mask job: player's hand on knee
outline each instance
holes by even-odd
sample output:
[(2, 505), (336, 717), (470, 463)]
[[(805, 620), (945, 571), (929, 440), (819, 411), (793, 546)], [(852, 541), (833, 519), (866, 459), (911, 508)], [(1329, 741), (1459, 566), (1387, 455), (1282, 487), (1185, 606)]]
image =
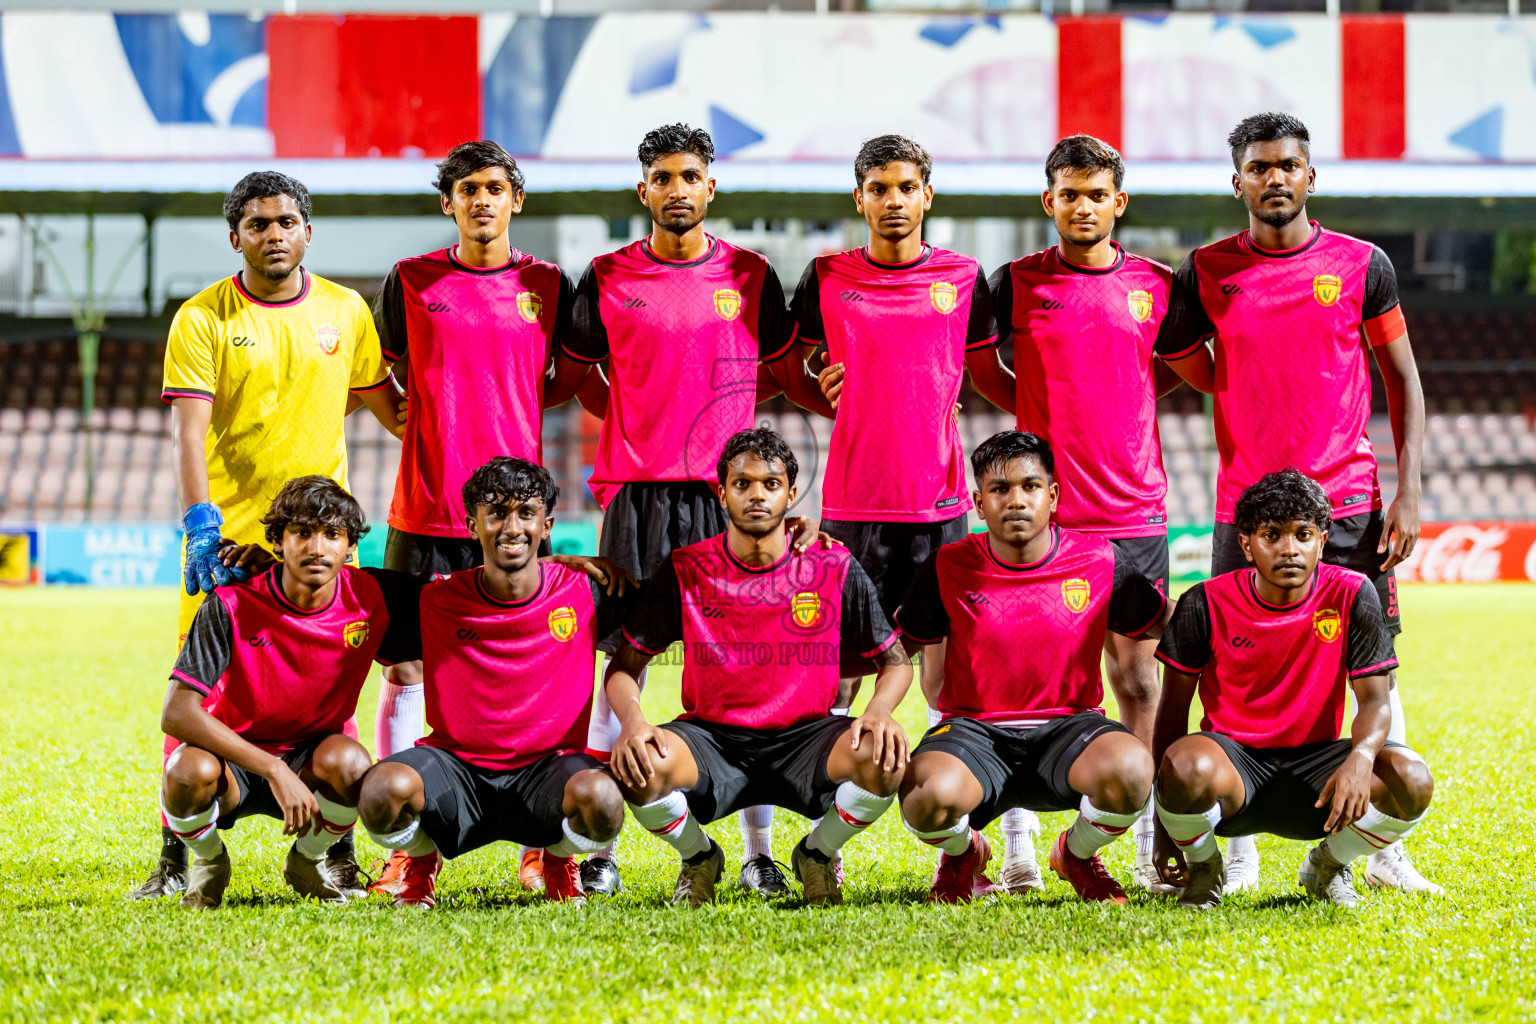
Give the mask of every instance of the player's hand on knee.
[(841, 363), (827, 365), (818, 375), (818, 385), (823, 395), (835, 411), (838, 407), (843, 378), (845, 371), (845, 364)]
[(1172, 840), (1160, 820), (1156, 820), (1154, 830), (1153, 861), (1159, 876), (1167, 885), (1183, 888), (1188, 882), (1187, 865), (1180, 849)]
[(318, 813), (318, 806), (313, 793), (287, 764), (274, 757), (275, 766), (269, 774), (264, 775), (282, 812), (285, 835), (296, 835), (305, 831)]
[(1327, 781), (1315, 805), (1319, 808), (1332, 804), (1331, 811), (1325, 825), (1325, 831), (1331, 834), (1337, 833), (1361, 817), (1367, 809), (1371, 792), (1372, 764), (1357, 753), (1352, 753)]
[(855, 751), (867, 749), (876, 768), (889, 772), (904, 770), (909, 758), (909, 743), (904, 729), (886, 711), (871, 708), (853, 722), (849, 732), (852, 747)]
[(641, 790), (647, 787), (656, 774), (657, 760), (667, 756), (668, 748), (664, 734), (649, 723), (637, 728), (624, 727), (615, 746), (610, 759), (610, 766), (621, 783), (633, 790)]

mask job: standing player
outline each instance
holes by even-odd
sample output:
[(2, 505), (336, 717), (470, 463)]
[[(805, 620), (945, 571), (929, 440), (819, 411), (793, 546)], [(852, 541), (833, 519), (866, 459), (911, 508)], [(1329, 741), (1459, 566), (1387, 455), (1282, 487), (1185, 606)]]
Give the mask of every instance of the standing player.
[[(1212, 573), (1218, 575), (1244, 567), (1244, 556), (1233, 518), (1238, 496), (1266, 473), (1293, 466), (1322, 485), (1330, 497), (1334, 521), (1322, 559), (1367, 574), (1378, 591), (1389, 632), (1401, 631), (1394, 567), (1411, 553), (1419, 535), (1424, 402), (1390, 260), (1376, 245), (1321, 228), (1306, 217), (1306, 196), (1316, 189), (1306, 126), (1291, 115), (1265, 112), (1241, 121), (1228, 137), (1234, 164), (1233, 191), (1249, 210), (1249, 230), (1192, 251), (1175, 277), (1168, 315), (1159, 334), (1156, 351), (1180, 370), (1209, 337), (1215, 338), (1215, 432), (1219, 454)], [(1398, 481), (1397, 495), (1383, 514), (1375, 460), (1367, 431), (1371, 387), (1368, 350), (1382, 373), (1396, 450)], [(1372, 854), (1365, 868), (1366, 882), (1414, 891), (1444, 892), (1417, 872), (1398, 844)], [(1258, 854), (1250, 838), (1229, 847), (1229, 888), (1248, 888), (1257, 882)], [(1390, 696), (1394, 742), (1406, 743), (1402, 709), (1393, 672)], [(1276, 387), (1279, 369), (1305, 374), (1305, 387)]]
[(915, 644), (935, 644), (948, 636), (942, 683), (934, 704), (943, 719), (918, 745), (902, 785), (902, 816), (919, 839), (943, 852), (929, 898), (932, 902), (969, 902), (992, 854), (980, 829), (1006, 809), (1079, 810), (1079, 817), (1056, 841), (1049, 864), (1085, 900), (1125, 903), (1125, 892), (1105, 868), (1097, 853), (1139, 820), (1151, 793), (1154, 766), (1147, 745), (1103, 712), (1100, 664), (1108, 631), (1136, 639), (1161, 635), (1168, 601), (1123, 548), (1105, 538), (1058, 527), (1051, 520), (1065, 489), (1057, 483), (1051, 447), (1034, 433), (1002, 432), (980, 444), (972, 456), (976, 507), (988, 530), (942, 547), (922, 565), (896, 617), (902, 635)]
[[(301, 265), (311, 238), (309, 193), (298, 180), (267, 170), (244, 176), (224, 200), (232, 248), (244, 258), (241, 271), (188, 299), (177, 312), (169, 331), (162, 398), (171, 405), (177, 477), (184, 510), (183, 595), (177, 629), (183, 640), (206, 592), (232, 578), (218, 556), (221, 537), (243, 545), (262, 543), (261, 517), (284, 481), (317, 472), (347, 487), (347, 460), (342, 422), (353, 401), (361, 401), (393, 432), (398, 432), (396, 398), (366, 303), (355, 292), (308, 273)], [(129, 898), (155, 898), (185, 887), (185, 848), (162, 822), (162, 849), (157, 867)], [(349, 839), (338, 848), (333, 872), (356, 872)]]
[[(1309, 894), (1347, 908), (1358, 902), (1349, 865), (1405, 837), (1426, 812), (1434, 789), (1431, 775), (1420, 756), (1388, 738), (1391, 725), (1388, 674), (1397, 662), (1376, 589), (1362, 573), (1319, 561), (1330, 535), (1332, 498), (1318, 483), (1293, 470), (1267, 474), (1243, 492), (1235, 507), (1233, 527), (1249, 567), (1216, 576), (1185, 593), (1156, 654), (1168, 669), (1156, 724), (1157, 813), (1172, 843), (1160, 846), (1157, 859), (1169, 882), (1184, 886), (1179, 904), (1197, 910), (1220, 905), (1226, 873), (1214, 836), (1240, 837), (1265, 832), (1293, 839), (1323, 840), (1303, 860), (1297, 881)], [(1347, 683), (1357, 699), (1350, 739), (1339, 739)], [(1187, 735), (1190, 706), (1198, 688), (1204, 715), (1200, 733)]]
[(611, 844), (623, 822), (623, 803), (617, 786), (598, 760), (584, 752), (592, 703), (596, 642), (623, 621), (623, 606), (579, 570), (537, 558), (549, 535), (558, 491), (548, 471), (528, 460), (501, 456), (478, 468), (461, 489), (469, 527), (484, 564), (429, 583), (420, 595), (421, 649), (427, 680), (426, 717), (432, 732), (413, 747), (393, 753), (369, 771), (362, 787), (361, 818), (375, 840), (406, 858), (393, 899), (397, 906), (431, 907), (435, 902), (435, 879), (443, 861), (500, 839), (541, 846), (545, 894), (554, 899), (583, 899), (576, 855)]
[[(718, 458), (718, 500), (730, 519), (727, 533), (673, 550), (622, 631), (627, 644), (612, 660), (604, 683), (623, 726), (611, 763), (637, 822), (673, 846), (683, 858), (672, 901), (696, 906), (711, 900), (725, 861), (721, 848), (699, 828), (751, 803), (762, 801), (820, 821), (794, 849), (791, 862), (808, 904), (834, 904), (843, 901), (836, 852), (890, 807), (907, 761), (907, 737), (891, 716), (911, 683), (911, 668), (867, 578), (844, 547), (793, 552), (783, 519), (795, 496), (796, 458), (779, 434), (761, 427), (732, 436)], [(678, 640), (684, 641), (683, 716), (662, 728), (653, 727), (641, 712), (638, 678), (648, 661)], [(838, 693), (839, 663), (846, 656), (879, 664), (875, 691), (866, 712), (856, 720), (830, 714)]]
[(296, 836), (285, 863), (284, 878), (299, 894), (337, 903), (362, 894), (351, 879), (336, 878), (322, 860), (339, 837), (352, 833), (360, 784), (372, 760), (365, 748), (344, 733), (374, 659), (387, 664), (416, 645), (416, 582), (387, 572), (347, 566), (366, 527), (361, 507), (333, 479), (310, 474), (285, 483), (260, 523), (279, 562), (247, 585), (220, 587), (198, 610), (173, 670), (161, 727), (180, 743), (165, 765), (161, 802), (170, 826), (195, 856), (181, 905), (204, 909), (219, 906), (231, 875), (231, 862), (219, 832), (252, 813), (281, 818), (285, 834)]
[[(786, 317), (781, 283), (766, 258), (706, 234), (703, 222), (716, 185), (709, 172), (714, 150), (708, 133), (675, 123), (646, 134), (637, 153), (644, 178), (636, 188), (654, 223), (649, 237), (592, 261), (578, 284), (573, 328), (564, 350), (571, 359), (590, 364), (606, 362), (609, 394), (591, 485), (604, 513), (599, 550), (638, 582), (651, 579), (672, 550), (723, 533), (727, 522), (713, 484), (716, 458), (728, 437), (752, 426), (759, 363), (793, 402), (828, 416), (832, 415), (804, 361), (810, 346), (799, 344)], [(754, 832), (742, 883), (770, 895), (786, 889), (763, 830)], [(610, 850), (584, 864), (583, 881), (589, 891), (608, 894), (621, 884)], [(619, 725), (600, 690), (588, 747), (605, 753), (613, 748)], [(606, 638), (603, 649), (612, 653), (621, 640)]]
[[(1018, 429), (1035, 432), (1052, 445), (1062, 487), (1056, 522), (1069, 529), (1110, 539), (1133, 568), (1166, 594), (1169, 574), (1164, 474), (1156, 414), (1156, 398), (1178, 386), (1181, 377), (1152, 355), (1158, 328), (1167, 309), (1171, 270), (1159, 263), (1128, 253), (1111, 239), (1112, 228), (1127, 206), (1122, 158), (1111, 146), (1089, 135), (1073, 135), (1058, 142), (1045, 163), (1047, 186), (1041, 200), (1059, 235), (1058, 245), (1000, 267), (989, 280), (1000, 342), (1013, 338), (1017, 401), (1003, 407), (1017, 415)], [(1154, 638), (1133, 638), (1110, 632), (1105, 645), (1105, 669), (1119, 708), (1120, 721), (1150, 748), (1158, 691)], [(1003, 815), (1005, 854), (999, 882), (1012, 891), (1041, 887), (1032, 839), (1040, 824), (1032, 812), (1021, 807)], [(1150, 807), (1137, 823), (1135, 881), (1144, 888), (1161, 888), (1152, 858), (1153, 820)], [(1211, 390), (1211, 351), (1202, 345), (1186, 356), (1182, 372)]]

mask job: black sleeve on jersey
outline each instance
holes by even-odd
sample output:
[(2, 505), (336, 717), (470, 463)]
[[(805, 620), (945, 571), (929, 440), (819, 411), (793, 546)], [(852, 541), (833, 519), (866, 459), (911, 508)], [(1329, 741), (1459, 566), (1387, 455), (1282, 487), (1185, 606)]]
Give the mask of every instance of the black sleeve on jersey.
[(951, 623), (943, 604), (937, 570), (938, 553), (935, 551), (918, 567), (895, 614), (897, 626), (904, 635), (919, 643), (936, 644), (949, 634)]
[(790, 303), (789, 313), (800, 339), (807, 342), (824, 342), (826, 335), (822, 311), (816, 260), (813, 258), (807, 265)]
[(1374, 246), (1369, 263), (1362, 306), (1362, 321), (1368, 321), (1389, 312), (1400, 304), (1397, 280), (1394, 267), (1389, 258), (1379, 246)]
[(794, 336), (793, 321), (788, 312), (781, 282), (770, 264), (766, 270), (759, 301), (758, 345), (760, 361), (771, 362), (785, 355), (790, 349)]
[(635, 648), (645, 654), (655, 656), (665, 651), (683, 636), (682, 605), (680, 587), (673, 560), (669, 554), (652, 578), (645, 583), (632, 609), (624, 620), (623, 629), (626, 640)]
[(896, 633), (881, 606), (878, 593), (872, 582), (857, 561), (850, 559), (842, 593), (840, 615), (840, 648), (845, 662), (851, 657), (869, 659), (889, 647)]
[(1140, 637), (1161, 619), (1166, 603), (1165, 596), (1124, 558), (1117, 547), (1114, 553), (1114, 573), (1109, 607), (1108, 628), (1115, 633), (1134, 638)]
[(1208, 605), (1203, 583), (1197, 583), (1180, 597), (1171, 620), (1158, 646), (1156, 657), (1174, 670), (1197, 675), (1211, 657), (1211, 628)]
[(988, 347), (993, 347), (1000, 343), (998, 326), (996, 321), (990, 288), (984, 273), (978, 265), (974, 284), (965, 346), (967, 351)]
[(383, 355), (388, 361), (395, 362), (405, 358), (408, 352), (408, 338), (402, 286), (398, 275), (398, 265), (390, 269), (374, 301), (372, 312)]
[(222, 601), (210, 595), (204, 599), (195, 616), (184, 644), (177, 658), (171, 679), (182, 683), (206, 695), (210, 693), (228, 669), (231, 661), (233, 640), (233, 623), (227, 608)]
[(570, 328), (563, 341), (562, 348), (565, 354), (581, 362), (597, 363), (608, 357), (609, 345), (606, 329), (601, 320), (596, 273), (593, 265), (589, 263), (575, 289)]
[(557, 350), (564, 346), (571, 334), (576, 292), (575, 285), (567, 274), (560, 270), (556, 314), (552, 339), (552, 349)]
[(374, 579), (381, 591), (390, 622), (374, 658), (386, 666), (421, 659), (420, 614), (419, 602), (422, 589), (432, 578), (428, 575), (418, 576), (402, 572), (375, 568), (363, 568), (364, 572)]
[(1011, 263), (1004, 263), (993, 275), (988, 284), (993, 315), (997, 330), (997, 340), (1000, 345), (1005, 344), (1011, 339), (1013, 332), (1012, 316), (1014, 299)]
[(627, 587), (623, 595), (611, 595), (606, 592), (605, 585), (600, 583), (594, 578), (588, 577), (595, 611), (595, 632), (599, 640), (609, 637), (625, 625), (626, 621), (637, 606), (641, 588), (633, 585)]
[(1386, 625), (1378, 594), (1373, 584), (1366, 580), (1361, 584), (1351, 607), (1346, 652), (1346, 667), (1351, 679), (1387, 673), (1397, 667), (1393, 637)]
[(1172, 278), (1168, 310), (1160, 326), (1154, 349), (1155, 354), (1165, 359), (1176, 360), (1188, 356), (1207, 338), (1215, 333), (1215, 328), (1204, 308), (1200, 297), (1195, 260), (1198, 249), (1188, 255)]

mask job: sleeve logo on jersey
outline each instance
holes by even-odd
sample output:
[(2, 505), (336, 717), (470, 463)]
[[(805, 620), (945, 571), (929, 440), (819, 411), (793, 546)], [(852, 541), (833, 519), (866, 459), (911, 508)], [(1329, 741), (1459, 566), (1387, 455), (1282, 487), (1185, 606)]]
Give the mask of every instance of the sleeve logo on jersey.
[(558, 641), (567, 642), (576, 634), (578, 626), (577, 617), (574, 609), (568, 605), (554, 610), (548, 615), (548, 625), (551, 636)]
[(1339, 300), (1342, 290), (1342, 281), (1340, 277), (1335, 275), (1319, 275), (1314, 278), (1313, 285), (1314, 299), (1323, 306), (1332, 306)]
[(1142, 290), (1137, 290), (1127, 293), (1127, 303), (1130, 314), (1137, 323), (1145, 323), (1150, 319), (1153, 313), (1153, 298), (1149, 292)]
[(1089, 602), (1091, 593), (1089, 581), (1082, 578), (1073, 578), (1062, 581), (1061, 588), (1062, 596), (1065, 604), (1072, 612), (1079, 613), (1086, 608)]
[(332, 355), (336, 353), (340, 345), (341, 333), (338, 327), (328, 324), (316, 326), (316, 341), (321, 350), (327, 355)]
[(945, 282), (936, 282), (930, 285), (930, 298), (933, 308), (942, 314), (949, 314), (956, 308), (958, 297), (958, 291), (955, 285)]
[(823, 612), (819, 594), (812, 591), (801, 591), (793, 595), (790, 604), (790, 616), (794, 625), (804, 630), (814, 630), (822, 624)]
[(1323, 609), (1314, 613), (1313, 620), (1313, 629), (1318, 638), (1327, 644), (1334, 641), (1341, 635), (1342, 621), (1340, 613), (1334, 609)]
[(361, 647), (369, 637), (369, 624), (365, 621), (358, 621), (345, 625), (342, 635), (344, 644), (350, 648), (356, 649)]
[(543, 304), (541, 296), (535, 291), (525, 291), (518, 294), (516, 299), (518, 312), (525, 321), (531, 324), (538, 322), (543, 310)]
[(741, 314), (744, 300), (741, 292), (734, 289), (718, 289), (713, 294), (714, 307), (717, 313), (724, 321), (735, 321)]

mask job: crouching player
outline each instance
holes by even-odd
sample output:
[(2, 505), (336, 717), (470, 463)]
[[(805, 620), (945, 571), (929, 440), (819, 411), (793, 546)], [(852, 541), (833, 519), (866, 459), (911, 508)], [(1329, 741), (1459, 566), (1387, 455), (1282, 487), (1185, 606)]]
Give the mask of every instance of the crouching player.
[(594, 579), (568, 564), (539, 560), (538, 553), (553, 527), (557, 489), (546, 469), (520, 458), (496, 457), (475, 471), (462, 489), (468, 529), (480, 546), (484, 564), (426, 584), (419, 598), (427, 737), (373, 766), (361, 785), (360, 814), (365, 827), (378, 844), (406, 854), (401, 876), (388, 888), (397, 906), (432, 907), (435, 902), (435, 879), (444, 861), (501, 839), (543, 849), (544, 891), (552, 900), (583, 900), (577, 855), (601, 849), (618, 835), (624, 818), (621, 792), (599, 761), (584, 752), (592, 704), (597, 640), (619, 629), (625, 608)]
[[(1182, 597), (1157, 653), (1166, 670), (1155, 730), (1158, 818), (1172, 844), (1159, 835), (1157, 863), (1166, 882), (1184, 885), (1181, 906), (1203, 909), (1220, 905), (1225, 869), (1214, 838), (1269, 833), (1292, 839), (1323, 840), (1307, 854), (1299, 870), (1299, 884), (1311, 895), (1347, 908), (1357, 903), (1350, 863), (1405, 837), (1426, 813), (1434, 783), (1420, 756), (1386, 739), (1391, 721), (1388, 673), (1398, 664), (1376, 588), (1359, 572), (1320, 562), (1331, 524), (1329, 497), (1318, 483), (1292, 469), (1267, 474), (1241, 494), (1233, 519), (1249, 566), (1196, 585)], [(1349, 739), (1340, 739), (1347, 680), (1358, 706)], [(1189, 709), (1197, 688), (1205, 714), (1201, 732), (1187, 736)]]
[[(605, 680), (609, 700), (623, 727), (609, 764), (622, 785), (636, 821), (674, 847), (683, 859), (672, 901), (696, 906), (711, 900), (724, 866), (724, 852), (700, 827), (751, 805), (775, 805), (820, 821), (794, 849), (790, 862), (808, 904), (841, 903), (841, 880), (834, 857), (844, 844), (878, 818), (892, 803), (908, 758), (907, 737), (891, 716), (911, 683), (912, 669), (880, 607), (877, 591), (845, 547), (813, 547), (803, 553), (793, 552), (783, 518), (795, 495), (797, 462), (786, 442), (770, 429), (737, 432), (727, 443), (717, 465), (720, 498), (728, 519), (727, 533), (672, 551), (623, 629), (627, 644), (614, 658)], [(648, 662), (677, 640), (684, 641), (683, 716), (661, 728), (650, 725), (640, 709), (638, 676)], [(875, 691), (865, 713), (856, 720), (832, 715), (844, 653), (877, 664)]]
[(918, 744), (902, 786), (902, 816), (919, 839), (943, 852), (929, 898), (934, 902), (966, 902), (978, 891), (991, 851), (980, 829), (1005, 811), (1019, 807), (1035, 811), (1079, 810), (1079, 817), (1058, 837), (1048, 863), (1084, 900), (1126, 902), (1125, 892), (1101, 862), (1097, 852), (1129, 829), (1148, 804), (1154, 768), (1149, 750), (1126, 727), (1104, 715), (1100, 661), (1108, 631), (1134, 639), (1160, 636), (1168, 602), (1115, 545), (1100, 537), (1058, 528), (1051, 521), (1059, 497), (1050, 445), (1032, 433), (1005, 431), (980, 444), (971, 458), (977, 489), (973, 501), (988, 530), (943, 546), (920, 567), (896, 618), (908, 643), (935, 644), (949, 637), (936, 707), (944, 718)]
[(162, 731), (182, 742), (165, 766), (160, 800), (170, 826), (195, 857), (181, 904), (195, 909), (219, 906), (231, 876), (231, 862), (219, 832), (247, 815), (263, 814), (282, 819), (285, 833), (296, 837), (285, 862), (284, 878), (299, 894), (334, 903), (365, 894), (335, 876), (323, 861), (329, 848), (353, 829), (360, 783), (372, 760), (366, 748), (343, 734), (375, 659), (387, 665), (408, 656), (415, 643), (415, 583), (396, 574), (346, 566), (366, 528), (360, 505), (331, 478), (312, 474), (285, 483), (261, 522), (279, 561), (248, 584), (217, 588), (200, 605), (174, 669), (162, 716)]

